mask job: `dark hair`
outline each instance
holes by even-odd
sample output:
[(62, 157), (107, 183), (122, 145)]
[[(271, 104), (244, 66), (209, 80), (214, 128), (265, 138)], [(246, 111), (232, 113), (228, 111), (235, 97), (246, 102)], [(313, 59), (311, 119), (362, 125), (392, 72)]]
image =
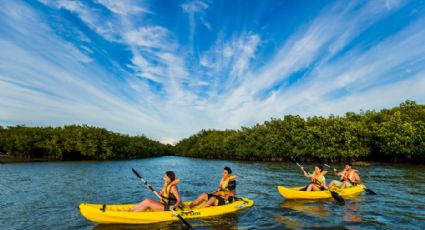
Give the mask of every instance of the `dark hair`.
[(350, 162), (346, 162), (345, 166), (346, 165), (347, 165), (351, 167), (352, 167), (352, 163)]
[(232, 172), (232, 171), (229, 167), (225, 166), (227, 167), (224, 167), (224, 171), (225, 169), (230, 175)]
[(171, 181), (174, 181), (175, 179), (175, 173), (172, 171), (168, 171), (164, 174), (168, 175), (166, 176), (169, 177)]
[(321, 173), (323, 170), (323, 166), (318, 164), (318, 165), (315, 166), (318, 167), (320, 170)]

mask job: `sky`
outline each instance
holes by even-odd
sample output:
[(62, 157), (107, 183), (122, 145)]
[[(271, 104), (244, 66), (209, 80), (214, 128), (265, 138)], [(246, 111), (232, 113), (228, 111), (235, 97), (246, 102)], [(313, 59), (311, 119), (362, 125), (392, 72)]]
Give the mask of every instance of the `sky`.
[(387, 0), (362, 1), (276, 0), (206, 0), (184, 1), (154, 0), (150, 1), (132, 0), (100, 0), (82, 1), (44, 0), (20, 1), (0, 0), (0, 125), (55, 126), (85, 124), (131, 135), (143, 135), (162, 142), (173, 143), (205, 129), (238, 129), (290, 114), (304, 117), (315, 116), (343, 115), (347, 112), (356, 112), (394, 107), (408, 99), (421, 104), (425, 104), (425, 1)]

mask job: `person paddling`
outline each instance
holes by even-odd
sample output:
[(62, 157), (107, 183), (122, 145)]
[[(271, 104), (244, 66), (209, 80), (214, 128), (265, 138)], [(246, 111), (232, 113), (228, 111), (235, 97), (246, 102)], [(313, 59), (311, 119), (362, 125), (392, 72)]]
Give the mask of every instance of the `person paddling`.
[[(160, 202), (151, 198), (147, 198), (135, 206), (129, 209), (129, 211), (142, 212), (147, 210), (156, 211), (168, 211), (173, 210), (178, 207), (181, 202), (181, 198), (176, 185), (180, 182), (177, 180), (173, 171), (167, 171), (164, 176), (164, 185), (162, 189), (159, 194), (161, 198)], [(148, 187), (152, 187), (149, 184)]]
[(342, 189), (351, 187), (355, 185), (360, 184), (362, 183), (359, 175), (359, 171), (355, 169), (352, 168), (352, 164), (350, 163), (346, 163), (343, 171), (339, 173), (334, 167), (333, 173), (334, 171), (334, 175), (339, 176), (341, 177), (340, 181), (334, 180), (333, 179), (329, 185), (329, 187), (336, 186)]
[(307, 186), (306, 191), (321, 191), (327, 189), (325, 178), (324, 175), (328, 172), (323, 170), (323, 166), (321, 165), (316, 165), (314, 169), (313, 175), (308, 173), (304, 170), (304, 167), (301, 167), (301, 168), (303, 172), (306, 177), (311, 178), (312, 182)]
[(217, 191), (213, 193), (207, 194), (209, 193), (203, 193), (197, 198), (188, 205), (188, 208), (191, 208), (197, 205), (203, 201), (206, 202), (199, 208), (203, 208), (211, 206), (217, 206), (233, 202), (236, 192), (236, 182), (237, 176), (231, 175), (232, 171), (229, 167), (225, 166), (223, 171), (222, 178), (219, 184)]

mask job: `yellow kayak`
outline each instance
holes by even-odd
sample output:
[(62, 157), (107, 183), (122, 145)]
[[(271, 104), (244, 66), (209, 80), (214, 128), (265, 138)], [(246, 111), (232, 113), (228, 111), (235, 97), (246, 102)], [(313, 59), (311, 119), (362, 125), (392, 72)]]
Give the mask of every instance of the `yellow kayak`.
[[(299, 199), (323, 199), (332, 198), (331, 192), (327, 191), (309, 191), (311, 192), (303, 191), (299, 191), (305, 187), (299, 187), (289, 188), (282, 186), (277, 186), (278, 191), (284, 198), (288, 200)], [(359, 194), (363, 192), (364, 192), (366, 187), (362, 184), (360, 185), (354, 186), (350, 188), (340, 189), (335, 189), (331, 188), (331, 190), (336, 192), (341, 196), (351, 196)]]
[[(79, 207), (82, 215), (89, 220), (98, 223), (113, 223), (136, 224), (146, 224), (167, 221), (177, 221), (179, 220), (171, 211), (155, 212), (148, 211), (144, 212), (129, 212), (128, 209), (132, 207), (136, 204), (117, 204), (105, 205), (103, 212), (102, 204), (92, 204), (82, 203)], [(247, 198), (240, 198), (229, 204), (218, 206), (214, 206), (201, 209), (197, 208), (203, 204), (200, 204), (192, 209), (179, 210), (175, 211), (185, 219), (190, 219), (207, 217), (221, 215), (234, 212), (253, 206), (254, 202)], [(189, 202), (185, 202), (185, 204), (189, 204)]]

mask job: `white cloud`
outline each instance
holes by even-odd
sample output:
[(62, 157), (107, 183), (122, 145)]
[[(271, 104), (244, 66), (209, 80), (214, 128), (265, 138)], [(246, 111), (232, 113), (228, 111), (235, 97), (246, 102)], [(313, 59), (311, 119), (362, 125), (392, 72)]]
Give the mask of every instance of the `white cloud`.
[[(255, 96), (263, 92), (267, 92), (277, 84), (280, 84), (293, 74), (310, 66), (317, 61), (319, 64), (325, 64), (341, 50), (349, 44), (352, 39), (381, 19), (386, 15), (380, 11), (381, 4), (379, 4), (377, 0), (364, 5), (354, 2), (347, 4), (340, 3), (333, 6), (322, 11), (315, 20), (298, 31), (288, 39), (276, 53), (272, 60), (264, 66), (258, 71), (251, 69), (251, 72), (246, 74), (245, 81), (230, 95), (225, 107), (232, 108), (240, 107), (240, 105), (249, 101), (259, 103)], [(350, 23), (348, 28), (346, 22)]]
[(164, 41), (167, 35), (167, 31), (165, 28), (158, 26), (152, 26), (148, 27), (142, 27), (136, 30), (133, 30), (128, 32), (124, 35), (125, 37), (126, 42), (132, 45), (150, 48), (165, 48), (168, 46), (167, 45)]
[(191, 52), (193, 56), (194, 43), (196, 26), (196, 16), (198, 16), (201, 22), (208, 30), (212, 30), (211, 24), (205, 19), (206, 15), (205, 11), (207, 10), (209, 6), (204, 2), (198, 0), (194, 0), (181, 5), (182, 10), (186, 13), (188, 14), (189, 20), (189, 30), (190, 28), (189, 38), (191, 46)]
[(122, 40), (121, 36), (123, 27), (119, 22), (119, 21), (101, 14), (100, 11), (95, 10), (86, 5), (83, 1), (54, 0), (43, 0), (42, 3), (50, 7), (60, 9), (64, 9), (69, 11), (77, 15), (87, 26), (106, 39), (110, 41), (118, 42)]
[[(370, 49), (363, 52), (348, 53), (332, 63), (323, 63), (310, 73), (308, 80), (300, 82), (287, 89), (282, 89), (276, 92), (270, 99), (272, 104), (280, 104), (280, 107), (265, 107), (263, 111), (267, 115), (290, 113), (301, 114), (306, 116), (319, 115), (342, 114), (348, 111), (357, 112), (361, 109), (375, 108), (394, 106), (405, 100), (414, 98), (424, 102), (423, 90), (425, 79), (425, 61), (423, 57), (425, 53), (425, 47), (421, 45), (425, 36), (425, 30), (422, 26), (424, 18), (416, 22), (393, 36), (387, 38)], [(343, 95), (335, 96), (328, 95), (340, 91), (344, 92)], [(408, 71), (413, 64), (415, 71)]]
[(192, 14), (202, 12), (208, 8), (208, 5), (205, 3), (201, 1), (197, 0), (193, 1), (191, 1), (187, 3), (181, 5), (182, 9), (187, 13), (188, 13)]
[(97, 0), (97, 2), (103, 5), (111, 11), (117, 14), (126, 15), (132, 14), (149, 13), (149, 10), (148, 10), (137, 4), (141, 1), (131, 0), (118, 0), (120, 1), (114, 0)]
[[(73, 44), (62, 39), (34, 9), (24, 3), (9, 1), (0, 3), (0, 50), (0, 120), (10, 123), (14, 121), (28, 124), (59, 125), (74, 123), (84, 123), (104, 127), (125, 133), (142, 134), (170, 143), (206, 128), (238, 128), (242, 125), (247, 126), (289, 113), (305, 115), (328, 115), (384, 106), (393, 106), (408, 98), (425, 101), (422, 91), (425, 86), (425, 54), (423, 20), (419, 20), (391, 36), (366, 46), (356, 45), (352, 42), (378, 22), (403, 6), (402, 2), (381, 1), (338, 3), (325, 9), (309, 22), (299, 28), (284, 41), (276, 41), (259, 32), (242, 32), (226, 38), (224, 31), (218, 33), (216, 41), (208, 48), (197, 50), (200, 54), (199, 61), (193, 52), (194, 40), (195, 18), (209, 28), (206, 16), (209, 6), (202, 1), (193, 1), (181, 5), (181, 9), (189, 16), (190, 44), (180, 44), (180, 36), (166, 26), (140, 20), (146, 12), (144, 6), (138, 5), (133, 9), (131, 1), (115, 1), (97, 0), (103, 7), (80, 1), (56, 1), (42, 0), (43, 3), (55, 9), (70, 11), (95, 32), (107, 39), (113, 45), (124, 47), (117, 56), (125, 60), (113, 60), (108, 52), (97, 47), (94, 39), (83, 36), (82, 40), (90, 44)], [(277, 46), (275, 54), (265, 59), (258, 57), (267, 41)], [(99, 64), (96, 55), (111, 61), (107, 68)], [(303, 76), (293, 82), (292, 76), (301, 72)]]

